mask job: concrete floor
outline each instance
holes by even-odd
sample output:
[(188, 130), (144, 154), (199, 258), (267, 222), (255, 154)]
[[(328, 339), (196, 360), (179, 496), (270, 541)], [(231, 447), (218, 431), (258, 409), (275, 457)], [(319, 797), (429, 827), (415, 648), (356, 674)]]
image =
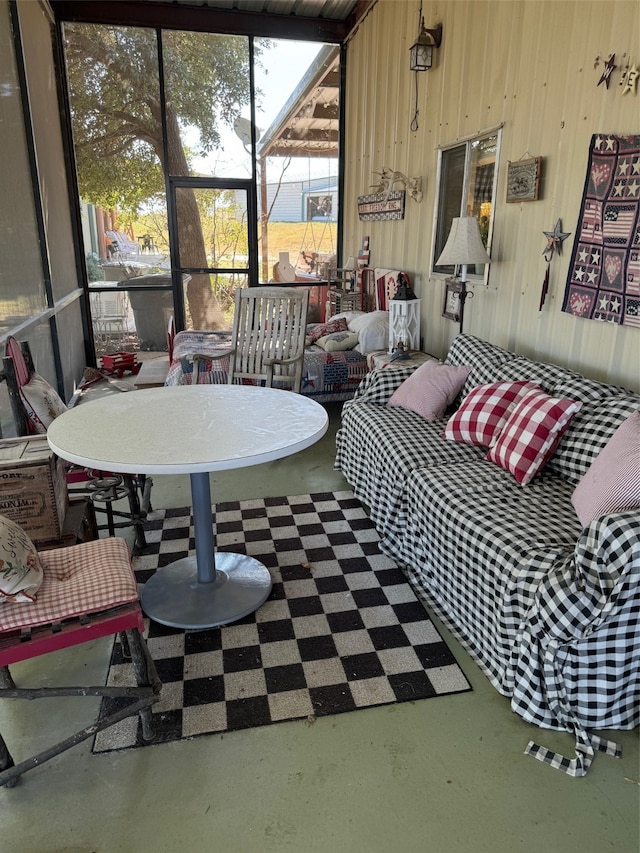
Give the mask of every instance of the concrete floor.
[[(313, 724), (301, 721), (124, 752), (92, 756), (90, 740), (26, 775), (15, 789), (0, 789), (0, 849), (9, 853), (146, 853), (220, 851), (227, 853), (387, 853), (392, 849), (408, 853), (560, 853), (565, 851), (639, 853), (639, 756), (637, 731), (613, 734), (624, 750), (621, 761), (598, 754), (587, 778), (574, 780), (522, 754), (530, 737), (570, 755), (573, 743), (569, 735), (538, 730), (520, 720), (449, 633), (440, 628), (473, 686), (474, 692), (317, 719)], [(212, 476), (213, 500), (302, 493), (347, 487), (332, 467), (338, 408), (332, 408), (332, 427), (320, 444), (289, 459)], [(0, 704), (0, 726), (17, 759), (23, 758), (26, 739), (37, 749), (91, 721), (97, 699), (60, 699), (27, 703), (8, 700)], [(52, 676), (71, 684), (87, 678), (104, 679), (110, 643), (102, 640), (84, 648), (50, 655), (48, 660), (12, 667), (16, 681)], [(188, 477), (156, 477), (152, 501), (157, 508), (189, 504)]]

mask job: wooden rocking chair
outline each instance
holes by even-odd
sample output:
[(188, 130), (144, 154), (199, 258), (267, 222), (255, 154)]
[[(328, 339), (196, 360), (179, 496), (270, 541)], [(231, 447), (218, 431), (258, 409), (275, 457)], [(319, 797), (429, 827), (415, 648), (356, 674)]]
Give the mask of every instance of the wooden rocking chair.
[(273, 387), (289, 386), (293, 391), (300, 393), (302, 378), (309, 293), (307, 288), (269, 287), (253, 287), (235, 290), (235, 312), (231, 339), (232, 349), (215, 354), (193, 354), (194, 366), (192, 384), (197, 384), (199, 360), (230, 358), (227, 382), (238, 384), (255, 384)]

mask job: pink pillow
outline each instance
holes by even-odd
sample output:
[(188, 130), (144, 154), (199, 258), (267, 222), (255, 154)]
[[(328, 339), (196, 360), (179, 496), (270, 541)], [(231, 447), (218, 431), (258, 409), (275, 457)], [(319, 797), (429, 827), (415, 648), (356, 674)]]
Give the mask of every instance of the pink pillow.
[(339, 318), (337, 319), (331, 320), (323, 324), (318, 324), (314, 325), (308, 329), (307, 338), (309, 341), (309, 345), (314, 343), (320, 338), (329, 334), (348, 330), (347, 320), (344, 318)]
[(500, 434), (488, 453), (486, 458), (511, 472), (521, 485), (527, 485), (541, 469), (552, 454), (564, 431), (581, 406), (580, 402), (567, 399), (551, 397), (537, 388), (526, 393), (510, 414)]
[(489, 447), (502, 430), (511, 411), (528, 391), (540, 387), (530, 381), (506, 381), (476, 386), (464, 399), (460, 407), (450, 418), (443, 433), (444, 437), (450, 440), (481, 446)]
[(420, 415), (427, 420), (434, 420), (443, 416), (447, 408), (455, 399), (471, 370), (469, 366), (452, 366), (441, 364), (435, 361), (428, 361), (421, 365), (401, 384), (388, 401), (388, 405), (402, 407), (413, 411)]
[(586, 527), (596, 518), (609, 513), (640, 507), (640, 412), (636, 412), (622, 423), (592, 463), (574, 490), (572, 497), (572, 502), (581, 524)]

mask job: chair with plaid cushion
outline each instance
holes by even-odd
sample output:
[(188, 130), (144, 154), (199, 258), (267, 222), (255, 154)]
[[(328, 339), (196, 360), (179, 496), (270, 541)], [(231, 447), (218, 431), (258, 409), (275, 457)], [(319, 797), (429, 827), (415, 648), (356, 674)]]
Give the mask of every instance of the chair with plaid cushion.
[[(151, 508), (151, 497), (152, 479), (143, 475), (122, 474), (84, 469), (68, 465), (67, 470), (67, 482), (75, 494), (85, 494), (89, 496), (96, 511), (106, 514), (106, 524), (98, 527), (107, 531), (113, 537), (117, 528), (133, 526), (135, 534), (134, 553), (146, 547), (144, 521)], [(45, 434), (50, 422), (68, 408), (54, 389), (36, 371), (28, 342), (19, 342), (10, 336), (6, 342), (6, 357), (2, 360), (3, 368), (0, 378), (6, 381), (15, 429), (18, 436)], [(125, 498), (129, 501), (129, 513), (113, 507), (113, 503)]]
[[(21, 775), (126, 717), (139, 714), (144, 740), (151, 740), (151, 707), (159, 698), (161, 683), (143, 637), (143, 619), (128, 547), (125, 539), (113, 537), (100, 539), (65, 548), (37, 552), (26, 534), (14, 523), (0, 515), (0, 699), (32, 699), (59, 696), (109, 696), (123, 700), (119, 710), (78, 731), (38, 754), (15, 763), (4, 740), (0, 734), (0, 786), (14, 787)], [(8, 666), (46, 654), (117, 633), (124, 633), (123, 644), (130, 652), (135, 686), (17, 687)], [(48, 680), (51, 673), (43, 659), (43, 677)]]

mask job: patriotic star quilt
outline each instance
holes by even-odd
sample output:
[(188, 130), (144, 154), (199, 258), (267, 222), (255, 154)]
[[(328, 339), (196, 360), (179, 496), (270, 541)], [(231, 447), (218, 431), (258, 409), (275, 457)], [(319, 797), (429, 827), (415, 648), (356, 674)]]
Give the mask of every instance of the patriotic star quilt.
[(595, 134), (591, 139), (589, 162), (582, 203), (568, 276), (562, 310), (575, 316), (640, 328), (640, 135), (622, 136), (607, 134)]

